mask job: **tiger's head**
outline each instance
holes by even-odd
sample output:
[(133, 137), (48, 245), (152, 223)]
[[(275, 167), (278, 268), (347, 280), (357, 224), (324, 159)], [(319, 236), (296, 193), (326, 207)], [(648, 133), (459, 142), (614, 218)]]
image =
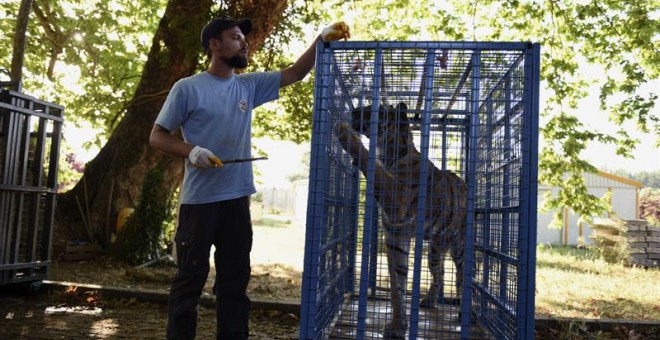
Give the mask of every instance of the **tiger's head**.
[[(399, 130), (409, 128), (409, 123), (407, 115), (407, 105), (401, 101), (396, 107), (391, 106), (387, 107), (379, 104), (378, 115), (378, 135), (390, 130)], [(357, 132), (364, 135), (368, 135), (370, 131), (370, 127), (372, 111), (372, 105), (354, 109), (351, 116), (353, 129)]]
[[(387, 108), (380, 105), (378, 111), (377, 146), (380, 151), (379, 154), (382, 162), (388, 166), (391, 166), (399, 160), (415, 153), (411, 126), (407, 114), (407, 105), (401, 101), (396, 107), (390, 106)], [(372, 111), (372, 106), (367, 106), (353, 110), (352, 115), (352, 122), (353, 130), (357, 133), (369, 137)]]

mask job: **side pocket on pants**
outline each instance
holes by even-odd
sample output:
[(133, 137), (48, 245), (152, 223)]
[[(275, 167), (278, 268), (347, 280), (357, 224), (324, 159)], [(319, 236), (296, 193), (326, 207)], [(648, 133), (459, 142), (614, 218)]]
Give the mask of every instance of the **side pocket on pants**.
[(174, 240), (175, 246), (177, 250), (177, 256), (176, 260), (177, 266), (177, 277), (186, 276), (204, 273), (208, 273), (209, 267), (208, 256), (209, 258), (209, 249), (199, 240), (200, 232), (196, 227), (197, 223), (186, 208), (182, 206), (180, 212), (180, 216), (179, 225)]

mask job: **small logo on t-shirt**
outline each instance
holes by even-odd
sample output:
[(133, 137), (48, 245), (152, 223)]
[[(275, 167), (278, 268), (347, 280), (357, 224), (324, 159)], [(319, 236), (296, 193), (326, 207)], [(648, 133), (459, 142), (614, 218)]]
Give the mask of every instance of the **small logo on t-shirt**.
[(245, 113), (247, 111), (248, 105), (246, 100), (244, 99), (242, 99), (239, 104), (239, 107), (241, 111)]

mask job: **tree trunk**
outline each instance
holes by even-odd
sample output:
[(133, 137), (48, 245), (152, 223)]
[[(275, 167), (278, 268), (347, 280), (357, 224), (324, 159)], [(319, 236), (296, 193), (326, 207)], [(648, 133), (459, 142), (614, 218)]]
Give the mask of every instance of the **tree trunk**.
[[(129, 109), (106, 144), (92, 161), (88, 163), (80, 182), (71, 190), (59, 196), (56, 217), (55, 234), (53, 240), (54, 255), (58, 256), (65, 242), (75, 240), (91, 241), (106, 246), (110, 232), (114, 229), (117, 213), (124, 208), (137, 206), (145, 174), (154, 167), (159, 167), (164, 172), (164, 179), (161, 184), (165, 192), (174, 193), (181, 181), (183, 174), (183, 160), (164, 155), (151, 149), (148, 141), (150, 130), (171, 86), (178, 80), (196, 72), (202, 55), (199, 39), (201, 29), (210, 17), (213, 0), (170, 0), (156, 32), (141, 79)], [(264, 41), (274, 28), (286, 8), (287, 1), (281, 0), (262, 1), (256, 2), (246, 0), (231, 2), (230, 11), (243, 5), (241, 15), (252, 19), (254, 23), (253, 32), (247, 37), (252, 53), (262, 46)]]
[(14, 38), (12, 60), (10, 74), (11, 81), (19, 84), (22, 80), (22, 73), (24, 61), (26, 40), (26, 33), (28, 25), (30, 12), (33, 4), (33, 0), (22, 0), (17, 18), (17, 20)]

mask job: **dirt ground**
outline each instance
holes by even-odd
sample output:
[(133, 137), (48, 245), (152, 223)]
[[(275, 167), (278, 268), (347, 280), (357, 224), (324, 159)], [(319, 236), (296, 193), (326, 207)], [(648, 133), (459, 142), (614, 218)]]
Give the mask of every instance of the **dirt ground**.
[[(132, 267), (108, 258), (100, 258), (92, 261), (70, 262), (57, 262), (52, 265), (49, 280), (55, 281), (80, 283), (137, 289), (151, 289), (168, 291), (176, 270), (173, 264), (167, 263), (156, 264), (142, 268)], [(252, 275), (248, 289), (249, 296), (254, 299), (295, 301), (299, 302), (302, 277), (302, 271), (285, 264), (276, 263), (272, 264), (253, 264), (252, 269)], [(215, 267), (212, 267), (204, 289), (204, 293), (212, 294)]]
[[(139, 302), (134, 299), (115, 299), (96, 294), (87, 294), (71, 289), (28, 295), (0, 288), (0, 339), (164, 339), (167, 313), (165, 304)], [(293, 224), (287, 228), (254, 227), (254, 241), (252, 255), (252, 276), (248, 289), (249, 296), (254, 300), (280, 301), (290, 303), (299, 303), (302, 277), (302, 260), (304, 245), (304, 227), (300, 224)], [(105, 257), (100, 257), (92, 260), (73, 262), (54, 261), (50, 267), (49, 280), (135, 289), (147, 289), (167, 291), (176, 269), (171, 262), (165, 261), (138, 269)], [(298, 339), (298, 318), (295, 314), (279, 311), (253, 309), (250, 322), (251, 339)], [(197, 339), (211, 339), (215, 337), (215, 310), (201, 305)], [(215, 270), (213, 266), (203, 293), (211, 294)]]
[[(78, 292), (71, 287), (65, 290), (29, 295), (6, 292), (0, 294), (0, 339), (165, 339), (166, 305), (140, 302), (134, 299), (121, 299), (107, 298), (101, 295)], [(95, 261), (53, 263), (50, 280), (75, 282), (138, 289), (146, 288), (167, 291), (175, 270), (174, 266), (158, 265), (137, 269), (101, 257)], [(249, 290), (252, 299), (299, 301), (301, 276), (299, 271), (281, 264), (255, 265)], [(298, 316), (287, 312), (252, 310), (250, 323), (252, 339), (298, 339)], [(198, 330), (198, 339), (210, 339), (215, 337), (215, 315), (213, 309), (201, 306)], [(211, 292), (212, 282), (209, 278), (204, 292)]]
[[(137, 302), (133, 299), (108, 299), (86, 295), (68, 295), (64, 292), (54, 292), (49, 294), (40, 294), (33, 296), (0, 294), (0, 319), (1, 339), (164, 339), (167, 313), (165, 304)], [(251, 339), (298, 339), (298, 318), (294, 315), (276, 311), (252, 311), (250, 323), (251, 330), (250, 335)], [(215, 318), (213, 309), (200, 306), (200, 320), (198, 326), (198, 339), (215, 339)]]

